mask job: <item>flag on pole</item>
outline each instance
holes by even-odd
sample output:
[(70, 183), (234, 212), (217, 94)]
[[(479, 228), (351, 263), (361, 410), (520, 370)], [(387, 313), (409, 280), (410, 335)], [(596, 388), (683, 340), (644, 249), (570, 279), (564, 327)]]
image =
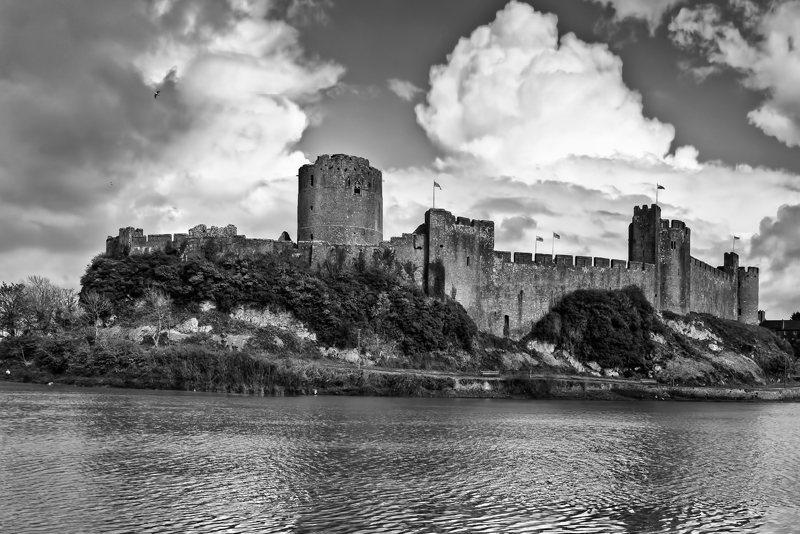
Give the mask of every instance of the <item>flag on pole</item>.
[(665, 188), (665, 187), (658, 184), (657, 185), (657, 189), (664, 190)]
[(438, 183), (434, 181), (434, 187), (439, 187), (437, 188), (442, 189), (440, 185)]
[(543, 242), (543, 238), (537, 235), (536, 237), (536, 241), (539, 242)]
[(557, 239), (561, 239), (560, 235), (555, 232), (553, 232), (553, 238)]
[(740, 238), (740, 236), (735, 236), (734, 234), (734, 240), (739, 240)]

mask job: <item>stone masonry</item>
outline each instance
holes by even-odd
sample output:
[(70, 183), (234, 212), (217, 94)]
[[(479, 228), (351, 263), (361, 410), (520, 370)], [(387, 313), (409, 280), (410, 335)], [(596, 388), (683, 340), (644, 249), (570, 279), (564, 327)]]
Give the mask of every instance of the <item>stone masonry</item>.
[(725, 253), (722, 266), (715, 268), (691, 256), (691, 231), (682, 221), (662, 219), (659, 205), (635, 207), (629, 228), (628, 261), (604, 258), (497, 251), (494, 247), (494, 222), (458, 217), (443, 209), (427, 210), (424, 222), (414, 232), (382, 241), (382, 174), (365, 159), (343, 155), (323, 156), (312, 165), (301, 166), (298, 175), (298, 241), (293, 243), (285, 231), (278, 240), (245, 238), (231, 225), (221, 228), (198, 225), (185, 234), (144, 234), (141, 229), (121, 228), (118, 236), (106, 239), (106, 253), (115, 256), (173, 249), (185, 256), (209, 250), (239, 254), (265, 253), (298, 257), (313, 267), (335, 264), (340, 268), (360, 263), (390, 267), (402, 273), (434, 298), (458, 300), (482, 331), (519, 338), (563, 296), (578, 289), (619, 289), (631, 285), (639, 286), (656, 309), (678, 313), (701, 312), (750, 324), (758, 324), (759, 268), (739, 266), (738, 254)]

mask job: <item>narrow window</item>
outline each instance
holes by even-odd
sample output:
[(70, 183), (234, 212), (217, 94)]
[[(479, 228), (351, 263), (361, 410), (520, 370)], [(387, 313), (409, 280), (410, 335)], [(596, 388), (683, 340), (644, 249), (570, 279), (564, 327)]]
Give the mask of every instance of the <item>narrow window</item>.
[(351, 181), (349, 177), (347, 180), (347, 186), (349, 187), (351, 185)]
[(371, 182), (368, 182), (367, 187), (367, 188), (371, 188)]
[(466, 265), (469, 266), (470, 264), (470, 259), (469, 255), (466, 259)]
[(742, 315), (742, 311), (741, 308), (738, 308), (738, 315)]
[(313, 205), (311, 205), (310, 208), (311, 211), (313, 211)]
[(310, 175), (310, 186), (314, 187), (314, 176), (312, 175)]
[(310, 240), (314, 241), (313, 240), (314, 238), (313, 234), (314, 233), (310, 234)]
[(505, 314), (504, 319), (503, 337), (508, 337), (510, 333), (509, 316)]
[(354, 194), (357, 195), (361, 195), (361, 184), (360, 182), (356, 182), (354, 189)]

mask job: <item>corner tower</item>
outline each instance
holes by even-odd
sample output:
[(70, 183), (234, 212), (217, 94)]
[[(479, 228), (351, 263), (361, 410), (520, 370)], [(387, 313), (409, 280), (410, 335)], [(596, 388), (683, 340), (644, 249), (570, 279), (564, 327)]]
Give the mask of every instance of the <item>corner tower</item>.
[(751, 324), (755, 325), (759, 324), (758, 316), (759, 292), (759, 267), (739, 267), (737, 284), (738, 288), (738, 321), (747, 324)]
[(325, 241), (338, 244), (378, 244), (383, 240), (382, 227), (382, 172), (370, 166), (368, 159), (340, 154), (319, 156), (314, 164), (300, 167), (298, 175), (298, 241)]
[(656, 309), (661, 309), (661, 286), (660, 281), (661, 265), (660, 261), (661, 237), (661, 208), (656, 204), (651, 205), (635, 206), (632, 221), (629, 226), (628, 257), (629, 262), (638, 262), (654, 265), (656, 282), (654, 295), (645, 295)]

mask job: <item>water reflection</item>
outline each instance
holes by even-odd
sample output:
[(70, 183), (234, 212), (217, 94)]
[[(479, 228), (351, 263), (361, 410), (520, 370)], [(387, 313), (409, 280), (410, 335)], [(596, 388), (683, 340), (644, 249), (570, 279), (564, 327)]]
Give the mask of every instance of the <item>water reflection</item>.
[(0, 530), (7, 532), (375, 532), (656, 532), (795, 532), (800, 515), (793, 499), (798, 489), (798, 411), (794, 404), (631, 403), (538, 401), (527, 402), (448, 399), (344, 398), (335, 397), (255, 398), (207, 394), (65, 389), (3, 384), (0, 388)]

